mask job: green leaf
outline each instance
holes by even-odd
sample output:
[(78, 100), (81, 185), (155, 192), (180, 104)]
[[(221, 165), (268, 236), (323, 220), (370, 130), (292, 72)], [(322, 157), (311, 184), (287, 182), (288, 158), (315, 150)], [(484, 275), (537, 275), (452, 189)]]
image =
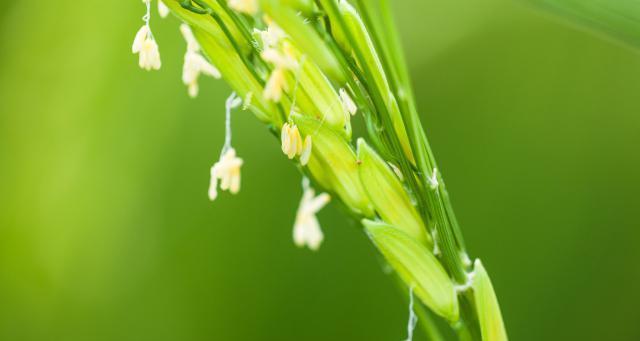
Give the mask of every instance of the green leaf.
[(421, 299), (423, 303), (437, 314), (452, 322), (458, 321), (459, 315), (459, 309), (457, 297), (452, 281), (434, 255), (423, 245), (419, 243), (399, 229), (384, 223), (364, 219), (362, 222), (367, 232), (376, 246), (400, 277), (409, 287), (413, 287), (414, 293)]
[(532, 0), (534, 3), (579, 23), (587, 27), (604, 33), (608, 36), (625, 42), (637, 48), (640, 48), (640, 2), (636, 0)]
[(402, 230), (414, 239), (428, 247), (432, 247), (432, 242), (430, 237), (426, 232), (426, 228), (420, 216), (411, 201), (408, 194), (398, 178), (383, 159), (361, 138), (358, 141), (358, 146), (359, 172), (362, 183), (375, 209), (384, 221)]
[(474, 297), (483, 341), (504, 341), (508, 340), (497, 298), (489, 277), (481, 262), (477, 259), (474, 265), (475, 275), (473, 285)]

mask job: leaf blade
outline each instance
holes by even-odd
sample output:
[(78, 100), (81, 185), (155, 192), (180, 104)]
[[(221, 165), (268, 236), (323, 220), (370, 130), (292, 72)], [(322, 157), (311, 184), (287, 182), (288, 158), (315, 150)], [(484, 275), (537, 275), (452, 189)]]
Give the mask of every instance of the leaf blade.
[(606, 36), (613, 39), (624, 42), (637, 49), (640, 48), (640, 2), (631, 0), (531, 0), (534, 4), (577, 23), (586, 28), (600, 32)]

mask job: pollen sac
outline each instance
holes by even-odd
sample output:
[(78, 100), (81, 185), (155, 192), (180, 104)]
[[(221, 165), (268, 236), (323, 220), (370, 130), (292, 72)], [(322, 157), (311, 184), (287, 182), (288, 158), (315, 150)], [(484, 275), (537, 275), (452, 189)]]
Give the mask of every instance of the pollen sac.
[(316, 196), (314, 190), (310, 187), (306, 178), (303, 182), (304, 188), (304, 192), (296, 216), (293, 232), (294, 243), (299, 247), (307, 246), (312, 250), (316, 251), (320, 246), (324, 238), (324, 236), (316, 215), (330, 200), (330, 196), (326, 193), (322, 193)]
[(366, 217), (373, 217), (373, 208), (359, 178), (356, 155), (345, 138), (325, 125), (320, 120), (294, 113), (289, 116), (296, 124), (302, 135), (313, 137), (313, 148), (310, 153), (307, 166), (313, 176), (322, 186), (335, 192), (345, 204), (356, 212)]
[(170, 11), (169, 9), (162, 0), (159, 0), (157, 1), (158, 5), (158, 11), (161, 18), (165, 18), (169, 15)]
[(475, 303), (481, 330), (482, 340), (501, 341), (507, 341), (507, 336), (498, 302), (489, 277), (480, 260), (476, 259), (474, 266), (474, 270), (475, 274), (472, 287), (474, 292)]
[(296, 125), (294, 124), (285, 123), (282, 128), (281, 135), (281, 148), (284, 154), (290, 159), (302, 154), (303, 148), (303, 144), (301, 136), (299, 131)]
[(149, 25), (145, 23), (138, 31), (134, 39), (131, 52), (139, 54), (139, 66), (147, 71), (152, 70), (159, 70), (161, 66), (161, 63), (158, 45), (152, 35)]
[(384, 221), (398, 227), (417, 241), (431, 248), (432, 242), (428, 234), (420, 216), (398, 178), (393, 171), (381, 157), (362, 139), (358, 139), (358, 145), (359, 175), (364, 188), (368, 195), (376, 211)]
[(457, 321), (459, 317), (459, 309), (457, 297), (453, 283), (436, 257), (423, 245), (396, 227), (380, 222), (364, 219), (362, 222), (368, 235), (389, 264), (408, 287), (413, 288), (414, 292), (421, 301), (434, 312), (451, 322)]

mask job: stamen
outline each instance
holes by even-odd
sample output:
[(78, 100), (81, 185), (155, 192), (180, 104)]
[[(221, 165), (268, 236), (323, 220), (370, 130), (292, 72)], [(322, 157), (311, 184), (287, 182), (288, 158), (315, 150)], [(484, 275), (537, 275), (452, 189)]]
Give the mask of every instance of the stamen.
[(304, 177), (302, 181), (303, 195), (296, 215), (296, 219), (294, 224), (293, 235), (294, 243), (299, 247), (307, 246), (314, 251), (319, 248), (324, 238), (324, 236), (316, 216), (317, 212), (321, 210), (330, 200), (330, 196), (325, 192), (315, 197), (315, 192), (310, 186), (308, 178)]
[(240, 106), (242, 102), (241, 98), (237, 97), (235, 92), (232, 92), (225, 102), (225, 142), (221, 152), (219, 161), (215, 163), (211, 169), (211, 177), (209, 189), (209, 196), (210, 200), (215, 200), (217, 196), (218, 179), (220, 182), (220, 189), (229, 191), (230, 193), (235, 194), (240, 190), (240, 184), (241, 178), (240, 169), (243, 163), (242, 159), (236, 156), (236, 152), (231, 145), (231, 110)]
[(150, 0), (142, 0), (146, 7), (146, 12), (142, 19), (145, 23), (137, 32), (132, 45), (132, 52), (139, 54), (139, 66), (148, 71), (153, 69), (156, 70), (160, 69), (161, 65), (159, 50), (150, 27), (150, 19), (151, 15)]
[(200, 52), (201, 48), (188, 24), (184, 23), (180, 25), (180, 31), (184, 38), (187, 44), (187, 50), (184, 57), (184, 61), (182, 77), (182, 81), (188, 88), (189, 95), (193, 98), (197, 96), (199, 88), (198, 79), (201, 74), (210, 76), (217, 79), (221, 77), (220, 71), (212, 64), (208, 62)]
[(224, 145), (222, 149), (222, 154), (224, 154), (231, 146), (232, 131), (231, 128), (231, 110), (238, 107), (242, 103), (242, 99), (237, 96), (235, 92), (232, 92), (230, 96), (227, 99), (225, 103), (225, 140)]
[(163, 1), (164, 0), (157, 0), (158, 4), (158, 12), (161, 18), (166, 18), (170, 12), (169, 8), (167, 7)]
[(312, 139), (310, 135), (307, 135), (303, 143), (302, 151), (300, 155), (300, 162), (302, 166), (306, 166), (309, 161), (311, 155), (312, 147)]
[[(149, 27), (150, 20), (151, 14), (151, 8), (150, 10), (151, 4), (151, 0), (143, 0), (146, 6), (146, 13), (142, 18), (142, 19), (145, 23), (145, 25)], [(153, 38), (152, 34), (151, 35)]]
[(357, 107), (356, 105), (348, 93), (345, 88), (340, 88), (339, 91), (339, 95), (343, 108), (344, 111), (352, 116), (356, 114), (357, 112)]
[(409, 318), (407, 326), (407, 338), (403, 341), (412, 341), (413, 337), (413, 333), (416, 325), (418, 321), (418, 318), (413, 309), (414, 303), (413, 287), (414, 286), (410, 287), (409, 295), (410, 299), (409, 306)]

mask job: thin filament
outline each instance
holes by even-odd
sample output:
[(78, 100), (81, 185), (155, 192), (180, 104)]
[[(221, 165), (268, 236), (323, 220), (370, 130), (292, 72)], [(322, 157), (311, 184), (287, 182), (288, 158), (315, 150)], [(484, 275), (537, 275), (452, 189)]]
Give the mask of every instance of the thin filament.
[(403, 341), (412, 341), (413, 337), (413, 333), (416, 325), (418, 321), (418, 318), (413, 309), (414, 304), (413, 285), (410, 289), (409, 294), (410, 299), (409, 308), (409, 318), (407, 326), (407, 338)]
[(231, 111), (234, 107), (238, 106), (236, 94), (235, 92), (232, 92), (230, 96), (227, 99), (225, 103), (225, 140), (224, 145), (222, 149), (222, 154), (224, 154), (231, 146), (232, 131), (231, 128)]

